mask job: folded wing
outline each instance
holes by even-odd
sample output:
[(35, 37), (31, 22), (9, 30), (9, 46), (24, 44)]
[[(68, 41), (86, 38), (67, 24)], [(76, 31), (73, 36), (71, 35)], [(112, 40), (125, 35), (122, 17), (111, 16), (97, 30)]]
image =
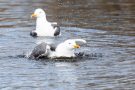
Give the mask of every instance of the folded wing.
[(47, 57), (49, 53), (50, 50), (50, 46), (46, 43), (42, 42), (44, 43), (42, 43), (36, 46), (32, 52), (29, 57), (31, 59), (38, 59), (42, 57)]

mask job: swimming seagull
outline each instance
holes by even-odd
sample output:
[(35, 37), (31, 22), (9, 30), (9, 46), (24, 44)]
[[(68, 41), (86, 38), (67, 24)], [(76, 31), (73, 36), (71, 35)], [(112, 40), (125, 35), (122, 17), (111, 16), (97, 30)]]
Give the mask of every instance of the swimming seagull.
[(76, 57), (75, 50), (76, 48), (80, 48), (80, 45), (82, 45), (86, 43), (86, 41), (82, 39), (69, 39), (65, 41), (57, 45), (59, 46), (55, 47), (44, 42), (36, 46), (29, 56), (30, 59), (38, 59), (43, 57), (48, 58), (72, 58)]
[(32, 17), (36, 17), (37, 18), (36, 23), (36, 30), (35, 30), (31, 32), (30, 31), (30, 35), (34, 37), (39, 36), (56, 36), (60, 35), (60, 28), (57, 24), (57, 22), (48, 22), (46, 18), (46, 15), (44, 10), (40, 8), (36, 9), (35, 12), (30, 16)]

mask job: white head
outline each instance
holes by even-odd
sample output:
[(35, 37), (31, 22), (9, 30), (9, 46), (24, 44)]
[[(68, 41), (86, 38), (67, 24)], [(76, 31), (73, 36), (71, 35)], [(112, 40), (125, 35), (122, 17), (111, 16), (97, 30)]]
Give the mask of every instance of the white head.
[(74, 57), (75, 56), (74, 52), (74, 49), (79, 48), (81, 47), (79, 46), (86, 43), (86, 41), (82, 39), (69, 39), (65, 41), (64, 42), (59, 44), (56, 49), (56, 56), (61, 56), (70, 57)]
[(31, 16), (31, 17), (35, 17), (39, 18), (46, 17), (45, 11), (43, 9), (39, 8), (35, 10), (35, 11)]
[(69, 50), (72, 50), (76, 48), (80, 48), (80, 44), (79, 46), (74, 40), (66, 40), (66, 41), (62, 43), (63, 48), (65, 48)]
[(64, 42), (59, 44), (56, 49), (56, 56), (59, 57), (74, 57), (75, 56), (74, 51), (75, 48), (79, 48), (81, 47), (77, 44), (76, 43), (75, 41), (71, 40), (67, 40)]

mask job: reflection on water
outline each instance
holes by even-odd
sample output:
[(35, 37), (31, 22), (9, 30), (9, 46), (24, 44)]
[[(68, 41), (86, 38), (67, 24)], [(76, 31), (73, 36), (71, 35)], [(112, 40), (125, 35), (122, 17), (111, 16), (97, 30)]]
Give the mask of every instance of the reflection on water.
[[(135, 90), (134, 82), (135, 84), (135, 67), (134, 63), (135, 55), (135, 33), (134, 28), (135, 18), (135, 6), (134, 8), (135, 0), (114, 0), (110, 1), (106, 0), (0, 0), (0, 37), (0, 89), (3, 90), (59, 90), (102, 90), (104, 89), (113, 90), (117, 89), (122, 90), (124, 89), (129, 90)], [(24, 52), (30, 51), (34, 48), (36, 44), (43, 41), (57, 44), (69, 38), (80, 38), (85, 39), (88, 43), (78, 50), (76, 51), (83, 51), (90, 55), (97, 54), (101, 54), (102, 56), (95, 59), (87, 58), (80, 60), (72, 62), (52, 61), (46, 60), (48, 61), (40, 60), (39, 61), (33, 60), (29, 60), (26, 58), (20, 58), (15, 56), (20, 55)], [(46, 11), (48, 20), (58, 22), (61, 26), (62, 36), (54, 38), (45, 37), (37, 38), (33, 38), (29, 36), (29, 32), (35, 28), (35, 21), (30, 18), (31, 13), (33, 13), (34, 9), (41, 7)]]

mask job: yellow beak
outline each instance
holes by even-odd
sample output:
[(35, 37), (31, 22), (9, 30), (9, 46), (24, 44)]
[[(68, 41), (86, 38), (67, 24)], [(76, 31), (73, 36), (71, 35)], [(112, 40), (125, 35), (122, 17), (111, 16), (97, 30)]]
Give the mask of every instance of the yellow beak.
[(76, 45), (75, 43), (74, 48), (80, 48), (80, 47), (77, 43)]
[(36, 17), (38, 17), (36, 16), (38, 15), (33, 13), (31, 16), (31, 18)]

